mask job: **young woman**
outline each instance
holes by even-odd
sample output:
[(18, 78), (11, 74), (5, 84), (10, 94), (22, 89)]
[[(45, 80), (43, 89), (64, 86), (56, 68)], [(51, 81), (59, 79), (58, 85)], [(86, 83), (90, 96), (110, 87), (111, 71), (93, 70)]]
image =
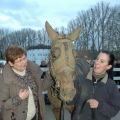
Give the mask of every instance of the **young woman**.
[(108, 76), (109, 70), (111, 69), (114, 62), (114, 55), (107, 51), (104, 51), (100, 52), (96, 59), (94, 64), (93, 69), (90, 70), (86, 78), (81, 85), (79, 85), (74, 101), (75, 105), (75, 108), (72, 114), (72, 120), (109, 120), (117, 114), (120, 109), (120, 93), (114, 81), (109, 77)]

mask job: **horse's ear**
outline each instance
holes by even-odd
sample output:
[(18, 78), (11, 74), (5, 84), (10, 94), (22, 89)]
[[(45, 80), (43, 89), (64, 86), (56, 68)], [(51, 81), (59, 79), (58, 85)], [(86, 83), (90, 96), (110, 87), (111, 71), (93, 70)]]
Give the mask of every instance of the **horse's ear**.
[(72, 41), (77, 39), (79, 37), (80, 31), (80, 27), (78, 27), (68, 36), (71, 41), (72, 39)]
[(49, 36), (51, 40), (57, 40), (58, 36), (58, 35), (47, 21), (45, 23), (46, 30), (48, 34), (48, 36)]

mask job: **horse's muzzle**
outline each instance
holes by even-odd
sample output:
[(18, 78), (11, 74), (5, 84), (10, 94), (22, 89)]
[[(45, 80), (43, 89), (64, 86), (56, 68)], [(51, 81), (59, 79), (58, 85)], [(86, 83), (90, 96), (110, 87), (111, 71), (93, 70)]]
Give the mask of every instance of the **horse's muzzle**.
[(60, 95), (59, 95), (61, 100), (65, 101), (63, 102), (68, 102), (72, 101), (75, 96), (76, 92), (76, 89), (71, 89), (73, 90), (69, 89), (65, 90), (64, 88), (64, 90), (60, 90)]

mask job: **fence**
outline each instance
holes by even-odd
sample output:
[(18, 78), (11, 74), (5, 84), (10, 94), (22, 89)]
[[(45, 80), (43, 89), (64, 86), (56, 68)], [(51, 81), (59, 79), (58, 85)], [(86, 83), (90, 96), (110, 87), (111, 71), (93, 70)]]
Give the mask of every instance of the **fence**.
[(113, 73), (114, 77), (113, 75), (113, 81), (114, 79), (116, 83), (119, 89), (120, 89), (120, 68), (113, 68), (114, 75)]

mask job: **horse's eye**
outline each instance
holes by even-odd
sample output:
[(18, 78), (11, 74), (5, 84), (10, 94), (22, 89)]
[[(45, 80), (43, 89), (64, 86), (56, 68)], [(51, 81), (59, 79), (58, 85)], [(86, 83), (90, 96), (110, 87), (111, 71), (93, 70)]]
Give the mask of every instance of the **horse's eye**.
[(54, 48), (51, 50), (52, 56), (54, 59), (58, 58), (60, 55), (60, 51), (61, 53), (60, 48), (56, 48), (58, 47)]

